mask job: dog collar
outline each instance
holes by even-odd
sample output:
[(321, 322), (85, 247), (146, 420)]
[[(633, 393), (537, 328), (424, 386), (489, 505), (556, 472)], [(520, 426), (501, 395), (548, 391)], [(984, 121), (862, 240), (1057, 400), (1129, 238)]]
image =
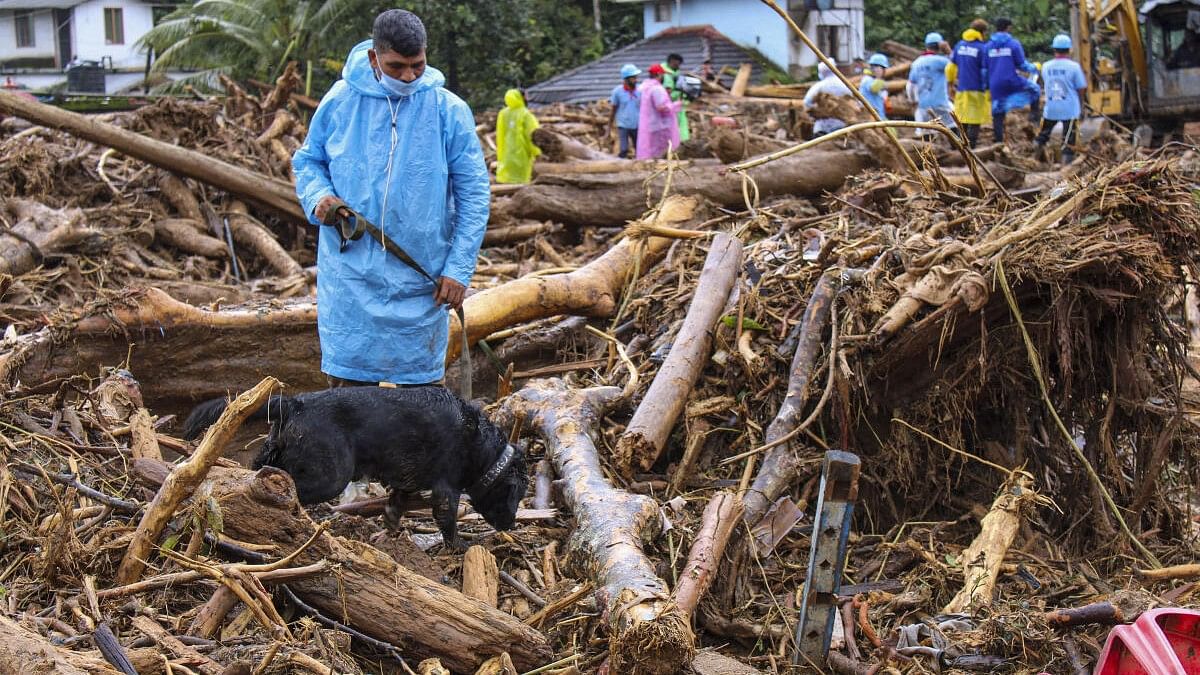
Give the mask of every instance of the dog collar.
[(475, 492), (488, 489), (499, 477), (502, 472), (511, 464), (515, 454), (515, 449), (511, 444), (507, 444), (505, 449), (483, 476), (471, 487), (470, 492)]

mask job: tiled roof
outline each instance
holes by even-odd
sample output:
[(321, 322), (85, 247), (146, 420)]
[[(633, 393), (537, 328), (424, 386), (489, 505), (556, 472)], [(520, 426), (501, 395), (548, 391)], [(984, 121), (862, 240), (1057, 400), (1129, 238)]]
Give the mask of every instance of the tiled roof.
[[(633, 63), (646, 72), (651, 64), (664, 62), (668, 53), (677, 53), (684, 57), (683, 71), (698, 71), (706, 55), (711, 56), (714, 69), (730, 66), (735, 69), (743, 62), (753, 63), (751, 83), (759, 83), (765, 72), (760, 60), (709, 25), (668, 29), (656, 35), (610, 53), (594, 61), (561, 74), (527, 89), (526, 93), (528, 102), (542, 104), (559, 102), (578, 103), (607, 99), (614, 86), (620, 83), (619, 69), (624, 63)], [(727, 76), (722, 79), (727, 85), (732, 79)]]

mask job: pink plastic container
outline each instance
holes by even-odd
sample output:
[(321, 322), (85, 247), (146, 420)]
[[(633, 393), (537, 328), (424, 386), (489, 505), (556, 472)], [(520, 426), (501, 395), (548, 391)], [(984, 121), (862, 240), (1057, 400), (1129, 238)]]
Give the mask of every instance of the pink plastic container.
[(1200, 611), (1174, 608), (1160, 608), (1145, 612), (1132, 624), (1112, 628), (1093, 675), (1200, 675)]

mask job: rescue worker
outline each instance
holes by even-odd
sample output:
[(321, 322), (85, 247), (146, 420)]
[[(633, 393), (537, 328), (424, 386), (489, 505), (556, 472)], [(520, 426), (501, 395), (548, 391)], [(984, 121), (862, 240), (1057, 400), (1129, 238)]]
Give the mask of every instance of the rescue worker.
[(1078, 123), (1082, 113), (1081, 102), (1086, 95), (1087, 82), (1080, 64), (1070, 58), (1072, 43), (1070, 35), (1060, 34), (1053, 38), (1051, 45), (1056, 57), (1042, 65), (1041, 72), (1046, 98), (1040, 130), (1035, 140), (1037, 158), (1044, 158), (1046, 146), (1054, 129), (1060, 122), (1063, 126), (1063, 162), (1069, 164), (1074, 158), (1074, 151), (1078, 138)]
[(336, 208), (346, 204), (376, 226), (438, 280), (434, 284), (391, 254), (372, 236), (342, 243), (338, 229), (321, 227), (318, 236), (317, 321), (322, 355), (321, 368), (334, 387), (389, 382), (401, 385), (441, 383), (450, 328), (447, 307), (462, 305), (488, 220), (490, 196), (489, 178), (470, 106), (443, 87), (445, 80), (441, 72), (426, 64), (426, 31), (420, 19), (410, 12), (393, 8), (376, 16), (371, 38), (354, 46), (346, 59), (341, 78), (325, 95), (311, 121), (305, 142), (292, 158), (298, 198), (313, 225), (334, 222)]
[(890, 66), (887, 56), (881, 53), (876, 53), (871, 56), (867, 63), (867, 69), (863, 73), (859, 88), (860, 92), (878, 113), (881, 120), (887, 120), (887, 102), (888, 94), (884, 77), (885, 70)]
[(990, 100), (985, 69), (987, 21), (977, 17), (962, 34), (962, 38), (953, 49), (950, 64), (946, 70), (948, 79), (955, 83), (954, 111), (962, 125), (971, 148), (977, 146), (981, 126), (991, 122)]
[(637, 139), (636, 159), (651, 159), (664, 157), (669, 150), (679, 150), (680, 138), (677, 115), (682, 107), (682, 102), (672, 101), (662, 82), (666, 72), (660, 64), (654, 64), (649, 69), (649, 78), (640, 85), (640, 110)]
[[(930, 31), (925, 38), (925, 52), (911, 64), (907, 93), (917, 104), (914, 116), (916, 122), (928, 122), (937, 118), (946, 127), (952, 129), (956, 127), (950, 103), (948, 89), (947, 68), (952, 62), (941, 52), (946, 49), (944, 39), (940, 33)], [(929, 135), (925, 129), (916, 129), (916, 136), (923, 137)]]
[[(812, 109), (816, 98), (819, 94), (827, 94), (835, 96), (852, 96), (851, 91), (824, 62), (818, 62), (818, 70), (819, 81), (809, 87), (804, 99), (805, 109)], [(814, 120), (813, 129), (814, 138), (822, 136), (845, 127), (845, 122), (837, 118), (818, 118)]]
[(1038, 115), (1037, 107), (1040, 96), (1040, 88), (1035, 82), (1020, 75), (1019, 72), (1037, 75), (1037, 68), (1026, 60), (1022, 44), (1008, 32), (1012, 25), (1011, 20), (1001, 17), (993, 22), (996, 31), (986, 45), (986, 59), (985, 63), (991, 99), (994, 141), (1003, 144), (1005, 136), (1005, 119), (1008, 112), (1028, 106), (1031, 110), (1031, 119), (1036, 120)]
[(534, 158), (542, 153), (534, 143), (532, 137), (533, 131), (539, 127), (538, 120), (527, 107), (524, 97), (518, 89), (509, 89), (505, 95), (505, 107), (498, 115), (496, 125), (496, 138), (497, 156), (496, 179), (498, 183), (521, 184), (531, 182)]
[(641, 95), (637, 85), (637, 76), (642, 72), (635, 64), (624, 64), (620, 70), (622, 84), (615, 86), (610, 96), (611, 110), (608, 125), (608, 129), (615, 129), (619, 138), (619, 156), (625, 158), (629, 152), (636, 154)]
[(680, 75), (680, 68), (684, 60), (682, 56), (676, 53), (668, 54), (666, 61), (660, 64), (664, 71), (663, 85), (670, 95), (672, 101), (680, 102), (677, 124), (679, 130), (680, 142), (690, 139), (690, 132), (688, 120), (686, 114), (687, 102), (683, 95), (683, 91), (678, 88), (677, 80)]

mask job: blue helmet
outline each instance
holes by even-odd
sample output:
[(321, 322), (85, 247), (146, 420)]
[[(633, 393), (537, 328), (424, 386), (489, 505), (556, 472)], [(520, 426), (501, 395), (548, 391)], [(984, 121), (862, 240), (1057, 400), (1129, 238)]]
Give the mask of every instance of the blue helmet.
[(944, 41), (943, 37), (940, 33), (936, 32), (931, 32), (926, 35), (924, 43), (927, 45), (934, 44), (939, 44)]
[(638, 75), (642, 72), (635, 64), (624, 64), (619, 71), (622, 79)]
[(875, 53), (868, 59), (868, 64), (874, 66), (880, 66), (884, 68), (890, 67), (890, 63), (888, 58), (885, 54), (879, 53)]
[(1051, 46), (1056, 50), (1069, 50), (1072, 46), (1072, 41), (1069, 35), (1063, 34), (1058, 34), (1053, 38)]

